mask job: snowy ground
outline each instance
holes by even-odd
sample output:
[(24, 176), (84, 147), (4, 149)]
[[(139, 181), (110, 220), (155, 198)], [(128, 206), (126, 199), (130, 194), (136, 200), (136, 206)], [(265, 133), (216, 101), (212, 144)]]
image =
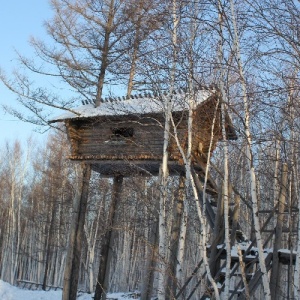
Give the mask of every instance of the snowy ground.
[[(60, 300), (62, 297), (62, 291), (33, 291), (22, 289), (12, 286), (4, 281), (0, 280), (0, 299), (3, 300)], [(122, 293), (114, 293), (108, 295), (109, 299), (116, 300), (124, 300), (137, 299), (128, 294)], [(91, 300), (93, 299), (91, 294), (82, 294), (76, 299), (81, 300)]]

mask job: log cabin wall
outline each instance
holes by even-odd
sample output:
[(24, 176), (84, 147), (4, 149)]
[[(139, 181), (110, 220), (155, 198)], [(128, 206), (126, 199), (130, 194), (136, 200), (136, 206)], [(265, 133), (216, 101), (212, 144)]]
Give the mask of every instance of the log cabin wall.
[(163, 140), (163, 118), (160, 116), (149, 116), (141, 118), (134, 116), (125, 116), (121, 118), (105, 117), (81, 120), (72, 120), (67, 122), (68, 135), (72, 145), (72, 152), (71, 159), (82, 160), (87, 160), (91, 159), (96, 160), (158, 160), (162, 158)]
[[(213, 126), (213, 134), (211, 152), (215, 149), (218, 141), (222, 138), (221, 123), (221, 113), (220, 106), (216, 107), (217, 103), (216, 97), (211, 97), (206, 101), (195, 109), (193, 118), (192, 137), (192, 152), (193, 156), (197, 156), (205, 165), (208, 154), (211, 140), (212, 128)], [(183, 149), (186, 151), (187, 147), (188, 137), (187, 122), (188, 112), (187, 111), (178, 113), (174, 114), (173, 115), (177, 129), (178, 134), (178, 138)], [(169, 149), (171, 159), (176, 160), (182, 163), (182, 158), (174, 138), (171, 138)], [(215, 117), (215, 125), (213, 123)]]
[[(161, 161), (162, 157), (163, 145), (164, 118), (162, 114), (154, 114), (142, 116), (130, 115), (115, 117), (99, 117), (65, 120), (69, 138), (72, 148), (72, 153), (70, 158), (74, 160), (120, 160), (139, 161), (144, 160)], [(213, 142), (211, 151), (214, 150), (218, 141), (221, 137), (220, 114), (220, 107), (216, 108), (217, 102), (216, 97), (210, 97), (194, 111), (193, 129), (193, 139), (192, 152), (206, 164), (206, 159), (208, 154), (214, 117), (216, 115), (213, 134)], [(174, 112), (173, 117), (175, 123), (179, 141), (184, 150), (186, 152), (188, 131), (187, 128), (187, 121), (188, 111)], [(171, 137), (169, 146), (170, 160), (183, 164), (182, 158), (175, 138)], [(174, 134), (171, 128), (171, 136)]]
[(193, 124), (193, 141), (192, 150), (193, 154), (201, 158), (205, 164), (208, 156), (210, 144), (212, 140), (212, 143), (210, 151), (213, 152), (219, 140), (222, 139), (221, 116), (221, 109), (217, 102), (217, 97), (212, 97), (206, 101), (205, 105), (198, 106), (194, 113)]
[[(127, 177), (134, 174), (157, 175), (161, 164), (163, 151), (164, 113), (160, 102), (153, 99), (132, 98), (132, 99), (116, 102), (105, 102), (98, 109), (89, 104), (81, 107), (54, 120), (51, 122), (64, 121), (66, 125), (72, 151), (69, 159), (90, 163), (93, 170), (100, 173), (104, 176), (112, 176), (116, 174), (122, 174)], [(212, 153), (218, 142), (222, 137), (221, 130), (221, 116), (220, 101), (218, 101), (219, 93), (215, 92), (208, 95), (202, 95), (194, 111), (192, 133), (192, 159), (195, 166), (203, 171), (206, 165), (211, 140), (212, 126), (214, 126), (211, 151)], [(186, 154), (188, 138), (188, 105), (186, 97), (181, 94), (175, 99), (172, 115), (176, 128), (178, 140), (184, 152)], [(169, 154), (169, 174), (181, 174), (184, 170), (183, 159), (174, 136), (174, 130), (171, 128), (168, 150)], [(225, 115), (227, 138), (236, 140), (236, 135), (229, 116)]]

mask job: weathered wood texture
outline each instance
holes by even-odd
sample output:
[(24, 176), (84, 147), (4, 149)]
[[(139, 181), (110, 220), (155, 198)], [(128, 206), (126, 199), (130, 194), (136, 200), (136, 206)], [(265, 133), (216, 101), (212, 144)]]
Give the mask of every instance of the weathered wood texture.
[(64, 275), (64, 284), (62, 298), (64, 300), (75, 300), (77, 297), (77, 289), (79, 277), (79, 272), (81, 257), (81, 253), (83, 238), (83, 234), (86, 211), (88, 198), (89, 183), (91, 174), (91, 167), (87, 164), (83, 164), (81, 167), (81, 180), (78, 186), (78, 190), (73, 205), (73, 210), (72, 223), (70, 233), (69, 243), (67, 256), (66, 261), (66, 265)]
[(121, 195), (122, 188), (123, 178), (122, 176), (118, 176), (114, 178), (113, 184), (113, 188), (112, 197), (111, 201), (108, 215), (107, 222), (109, 226), (107, 229), (105, 234), (102, 240), (101, 252), (100, 257), (100, 263), (97, 281), (96, 286), (94, 299), (99, 300), (103, 298), (106, 299), (106, 296), (102, 297), (107, 293), (109, 286), (108, 287), (109, 282), (108, 282), (110, 270), (110, 265), (112, 257), (113, 246), (114, 236), (114, 226), (116, 222), (116, 212)]
[[(126, 159), (132, 160), (139, 159), (156, 159), (161, 155), (163, 142), (163, 131), (155, 121), (150, 119), (137, 119), (135, 116), (133, 120), (126, 117), (126, 119), (106, 119), (100, 118), (95, 120), (75, 121), (75, 124), (70, 124), (73, 130), (77, 127), (75, 136), (72, 130), (68, 132), (72, 142), (72, 154), (83, 159), (88, 159), (94, 157), (105, 160)], [(133, 136), (131, 137), (115, 136), (112, 131), (116, 128), (129, 128), (133, 129)]]
[[(162, 158), (163, 146), (163, 132), (164, 116), (161, 114), (149, 114), (140, 116), (134, 115), (85, 118), (65, 121), (72, 150), (70, 159), (88, 162), (95, 165), (110, 161), (117, 161), (130, 162), (141, 161), (160, 162)], [(193, 133), (193, 143), (192, 147), (193, 157), (197, 157), (198, 160), (202, 160), (205, 166), (210, 144), (212, 138), (212, 144), (211, 151), (214, 150), (218, 141), (221, 137), (221, 119), (220, 108), (217, 102), (216, 96), (212, 96), (201, 104), (194, 110)], [(187, 143), (187, 111), (173, 112), (173, 117), (175, 122), (179, 143), (186, 151)], [(178, 146), (174, 137), (171, 137), (169, 145), (169, 160), (175, 162), (181, 165), (183, 162)], [(230, 119), (228, 118), (227, 122), (228, 126), (228, 138), (235, 138), (234, 132), (231, 127)], [(174, 134), (173, 129), (171, 129), (171, 136)], [(213, 124), (214, 116), (216, 121)]]

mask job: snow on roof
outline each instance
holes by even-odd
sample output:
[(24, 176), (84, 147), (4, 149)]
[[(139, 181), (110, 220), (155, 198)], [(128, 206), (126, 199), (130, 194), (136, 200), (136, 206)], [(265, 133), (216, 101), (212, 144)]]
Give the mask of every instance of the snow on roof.
[[(116, 101), (118, 100), (104, 102), (97, 107), (92, 104), (87, 104), (71, 110), (51, 120), (50, 123), (57, 122), (69, 119), (88, 118), (102, 116), (114, 116), (137, 115), (156, 113), (163, 113), (165, 110), (165, 105), (168, 95), (164, 95), (160, 98), (156, 97), (136, 97), (126, 100)], [(172, 98), (172, 112), (188, 110), (189, 106), (188, 99), (188, 94), (184, 93), (175, 93)], [(194, 105), (196, 106), (208, 99), (216, 90), (199, 90), (196, 94)]]
[(278, 252), (281, 253), (288, 254), (292, 254), (296, 255), (297, 253), (297, 251), (288, 249), (279, 249)]

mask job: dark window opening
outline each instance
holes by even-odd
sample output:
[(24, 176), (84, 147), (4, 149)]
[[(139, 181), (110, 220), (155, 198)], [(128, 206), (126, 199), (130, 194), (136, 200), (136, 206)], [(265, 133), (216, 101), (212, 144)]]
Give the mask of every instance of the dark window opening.
[(112, 128), (113, 137), (117, 137), (122, 138), (122, 137), (127, 138), (133, 137), (134, 132), (133, 128), (128, 128), (122, 127), (124, 128)]

